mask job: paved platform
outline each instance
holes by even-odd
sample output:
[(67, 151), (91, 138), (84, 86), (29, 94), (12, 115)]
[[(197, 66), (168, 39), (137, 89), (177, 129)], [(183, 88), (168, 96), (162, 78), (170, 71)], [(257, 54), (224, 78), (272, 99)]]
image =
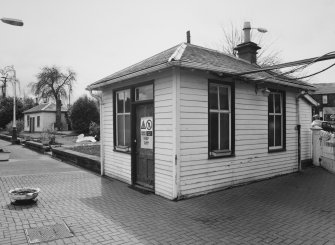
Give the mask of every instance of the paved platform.
[[(301, 173), (292, 174), (218, 192), (203, 196), (175, 202), (150, 194), (146, 195), (129, 188), (126, 184), (105, 178), (55, 160), (18, 146), (12, 146), (4, 141), (0, 141), (0, 146), (7, 144), (6, 148), (14, 153), (11, 162), (0, 162), (0, 245), (28, 244), (25, 234), (25, 229), (47, 226), (63, 222), (67, 225), (75, 236), (41, 244), (328, 244), (335, 244), (335, 175), (329, 173), (320, 168), (310, 168)], [(21, 186), (29, 186), (42, 188), (37, 203), (29, 206), (15, 206), (11, 204), (7, 193), (9, 189)]]

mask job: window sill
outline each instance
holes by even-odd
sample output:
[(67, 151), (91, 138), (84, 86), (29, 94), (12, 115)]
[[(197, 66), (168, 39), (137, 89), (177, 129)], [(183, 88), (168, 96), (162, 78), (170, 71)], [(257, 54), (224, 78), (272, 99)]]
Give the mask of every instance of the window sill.
[(125, 147), (115, 146), (114, 149), (115, 152), (125, 153), (127, 154), (131, 154), (131, 148), (129, 147)]
[(209, 159), (223, 158), (234, 157), (235, 157), (235, 154), (230, 151), (228, 152), (210, 152), (209, 155)]
[(268, 153), (275, 153), (280, 152), (284, 152), (287, 150), (284, 148), (280, 148), (282, 149), (268, 149)]

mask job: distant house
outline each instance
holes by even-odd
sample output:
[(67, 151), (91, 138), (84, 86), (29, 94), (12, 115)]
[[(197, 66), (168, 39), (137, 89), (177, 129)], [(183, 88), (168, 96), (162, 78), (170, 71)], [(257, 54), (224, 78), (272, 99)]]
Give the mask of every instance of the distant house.
[(301, 81), (276, 77), (271, 73), (261, 72), (250, 74), (244, 73), (260, 69), (255, 63), (258, 46), (250, 41), (238, 45), (238, 58), (213, 50), (187, 43), (182, 43), (138, 63), (97, 81), (89, 86), (88, 90), (101, 91), (101, 114), (102, 174), (121, 180), (132, 185), (147, 189), (169, 199), (177, 199), (202, 194), (248, 182), (297, 171), (302, 159), (299, 142), (308, 150), (311, 143), (307, 140), (299, 140), (299, 128), (310, 128), (311, 118), (311, 104), (303, 93), (315, 89), (312, 85)]
[[(24, 131), (27, 132), (42, 132), (48, 129), (53, 130), (54, 128), (54, 124), (56, 120), (56, 106), (54, 103), (50, 102), (48, 103), (44, 103), (36, 106), (28, 110), (23, 112), (24, 114)], [(61, 119), (63, 130), (67, 130), (68, 126), (67, 125), (66, 117), (67, 109), (63, 107), (62, 106), (61, 115)]]
[(312, 92), (311, 95), (319, 104), (319, 105), (314, 107), (313, 109), (313, 113), (318, 115), (324, 119), (322, 120), (333, 122), (334, 122), (335, 125), (335, 83), (319, 83), (313, 85), (316, 87), (316, 91)]

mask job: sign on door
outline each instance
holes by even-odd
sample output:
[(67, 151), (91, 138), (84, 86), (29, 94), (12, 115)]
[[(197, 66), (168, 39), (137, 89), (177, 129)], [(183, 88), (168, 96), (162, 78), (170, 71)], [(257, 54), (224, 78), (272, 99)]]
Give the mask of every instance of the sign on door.
[(140, 128), (141, 130), (141, 148), (146, 149), (153, 149), (153, 117), (142, 117), (141, 120)]

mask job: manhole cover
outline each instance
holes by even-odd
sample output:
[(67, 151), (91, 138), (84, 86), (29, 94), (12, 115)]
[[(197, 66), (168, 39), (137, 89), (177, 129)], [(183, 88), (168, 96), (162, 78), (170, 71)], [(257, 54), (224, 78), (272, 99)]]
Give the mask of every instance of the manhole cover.
[(27, 237), (30, 244), (49, 241), (65, 238), (70, 237), (74, 236), (73, 235), (65, 223), (63, 224), (57, 224), (53, 225), (27, 229), (25, 231)]

